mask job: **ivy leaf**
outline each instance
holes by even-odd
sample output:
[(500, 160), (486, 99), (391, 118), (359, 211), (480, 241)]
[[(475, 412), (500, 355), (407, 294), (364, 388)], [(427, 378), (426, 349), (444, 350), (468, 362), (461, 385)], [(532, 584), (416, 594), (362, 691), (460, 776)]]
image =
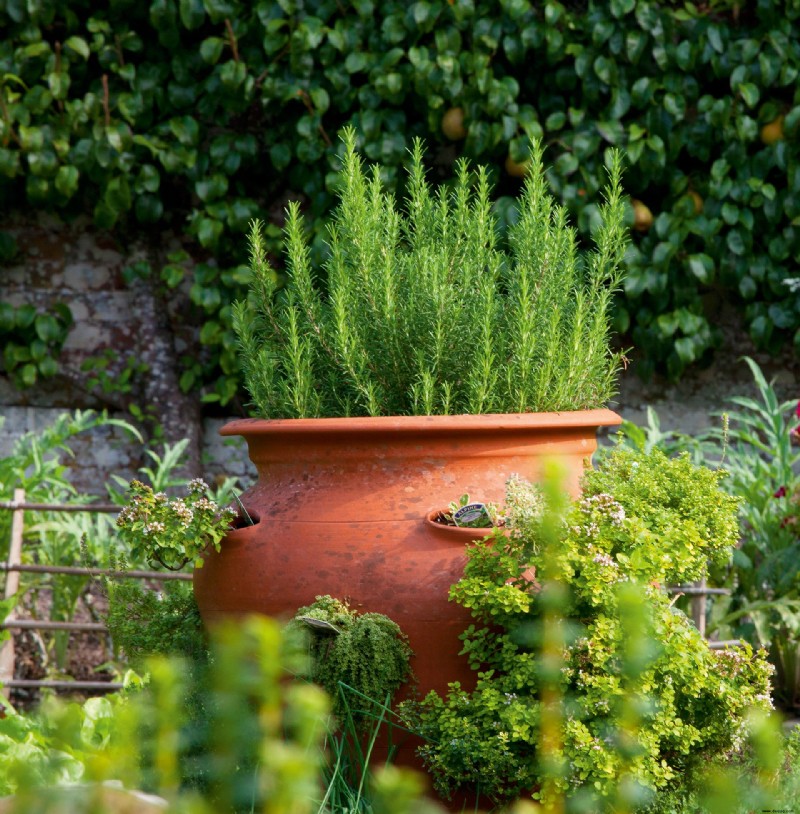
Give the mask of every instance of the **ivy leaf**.
[(57, 171), (54, 183), (57, 190), (63, 195), (68, 198), (72, 197), (78, 189), (79, 172), (76, 167), (68, 165), (61, 165)]
[(636, 0), (611, 0), (610, 5), (610, 10), (614, 17), (619, 18), (623, 17), (633, 11), (636, 5)]
[(134, 207), (134, 211), (137, 218), (141, 223), (154, 223), (160, 220), (163, 214), (163, 204), (160, 198), (153, 194), (148, 193), (144, 193), (137, 196)]
[(51, 48), (48, 42), (40, 40), (38, 42), (34, 42), (21, 49), (21, 56), (25, 59), (32, 59), (50, 54), (51, 52)]
[(688, 40), (684, 40), (675, 48), (675, 58), (678, 65), (683, 71), (687, 71), (691, 69), (693, 61), (692, 46)]
[(31, 363), (26, 363), (16, 373), (24, 386), (25, 387), (31, 387), (37, 382), (37, 367)]
[(208, 37), (201, 42), (199, 51), (202, 59), (207, 63), (212, 65), (216, 64), (221, 57), (225, 42), (221, 37)]
[(653, 253), (653, 263), (657, 266), (662, 266), (667, 264), (674, 255), (676, 250), (672, 243), (666, 242), (661, 242), (657, 244)]
[(174, 0), (152, 0), (149, 11), (150, 21), (153, 28), (158, 36), (159, 43), (166, 48), (173, 48), (177, 46), (180, 40), (177, 28), (177, 18)]
[[(214, 23), (222, 22), (226, 17), (230, 18), (241, 12), (237, 5), (231, 0), (203, 0), (205, 9)], [(286, 13), (295, 13), (292, 11)]]
[(736, 255), (743, 255), (746, 250), (745, 244), (741, 233), (737, 230), (733, 230), (728, 233), (726, 241), (731, 252)]
[(32, 360), (38, 364), (43, 359), (47, 356), (48, 347), (46, 343), (40, 339), (35, 339), (29, 344), (29, 348)]
[(579, 165), (578, 160), (574, 154), (570, 153), (563, 153), (554, 163), (554, 168), (558, 174), (566, 176), (572, 174), (577, 170)]
[(148, 192), (153, 193), (157, 192), (160, 186), (160, 174), (155, 166), (151, 164), (142, 164), (135, 186), (137, 192)]
[(53, 316), (46, 314), (38, 314), (34, 321), (34, 326), (36, 334), (42, 342), (49, 343), (53, 343), (58, 341), (63, 338), (63, 330), (60, 324)]
[(16, 309), (9, 303), (4, 301), (0, 301), (0, 332), (8, 333), (15, 329), (16, 323)]
[(727, 201), (723, 205), (721, 211), (722, 219), (729, 225), (735, 225), (739, 219), (739, 210), (737, 206)]
[(200, 219), (196, 231), (199, 242), (203, 247), (212, 249), (216, 247), (223, 230), (223, 225), (220, 221), (205, 217)]
[(212, 319), (210, 319), (204, 323), (199, 336), (201, 343), (205, 345), (209, 345), (217, 343), (222, 333), (220, 324)]
[(64, 43), (63, 47), (72, 51), (80, 56), (85, 60), (88, 60), (90, 55), (90, 49), (86, 40), (81, 37), (73, 35), (67, 38)]
[(234, 60), (230, 60), (222, 66), (220, 77), (223, 85), (230, 89), (238, 89), (245, 80), (247, 73), (247, 66), (242, 62), (238, 62)]
[[(364, 70), (368, 63), (368, 58), (366, 54), (359, 52), (353, 52), (348, 55), (344, 63), (345, 69), (350, 73), (356, 73)], [(409, 58), (411, 58), (411, 54), (409, 51)]]
[(184, 278), (185, 272), (182, 267), (174, 263), (170, 263), (162, 268), (160, 276), (162, 280), (169, 289), (173, 289), (177, 287)]
[(203, 4), (203, 0), (179, 0), (179, 10), (181, 22), (189, 30), (193, 30), (199, 27), (204, 22), (205, 16), (205, 10)]
[(199, 139), (199, 126), (197, 120), (190, 116), (183, 116), (170, 119), (169, 124), (170, 129), (179, 142), (187, 146), (193, 146), (197, 144)]
[(57, 302), (52, 309), (58, 318), (67, 328), (73, 324), (73, 316), (71, 311), (67, 305), (62, 302)]
[(106, 187), (104, 198), (106, 205), (118, 215), (131, 209), (132, 201), (131, 193), (129, 181), (126, 176), (118, 176), (110, 181)]
[(47, 356), (38, 363), (38, 370), (41, 375), (46, 378), (51, 378), (57, 374), (59, 367), (57, 362), (52, 356)]
[(686, 103), (684, 97), (679, 94), (666, 93), (663, 102), (664, 108), (668, 113), (677, 119), (682, 119), (685, 114)]
[(25, 329), (33, 325), (36, 315), (36, 310), (31, 304), (24, 304), (16, 309), (15, 314), (15, 323), (17, 328)]
[(595, 73), (600, 80), (606, 84), (611, 85), (615, 84), (616, 72), (616, 66), (609, 58), (602, 56), (598, 56), (595, 60), (593, 65)]
[(605, 140), (614, 145), (620, 144), (624, 140), (625, 132), (622, 123), (618, 121), (610, 121), (606, 122), (597, 122), (596, 127)]
[(689, 270), (699, 282), (705, 285), (709, 284), (713, 281), (714, 271), (714, 263), (712, 258), (706, 254), (702, 253), (691, 255), (688, 259)]
[(282, 143), (275, 144), (270, 150), (270, 158), (275, 168), (279, 170), (283, 169), (290, 164), (292, 156), (291, 150), (286, 143), (280, 142)]
[(710, 25), (707, 31), (708, 40), (712, 48), (718, 53), (723, 53), (724, 49), (724, 45), (721, 34), (720, 29), (717, 25)]
[(760, 98), (760, 92), (757, 86), (752, 83), (743, 83), (738, 86), (738, 91), (747, 105), (752, 108), (756, 106)]
[(317, 112), (321, 114), (328, 110), (330, 103), (330, 98), (328, 92), (322, 87), (311, 88), (309, 92), (310, 97)]
[(228, 189), (228, 180), (226, 176), (219, 173), (215, 173), (212, 175), (204, 178), (195, 183), (195, 190), (198, 196), (202, 201), (206, 202), (214, 200), (224, 196)]
[(758, 315), (750, 324), (750, 334), (757, 346), (762, 347), (766, 345), (772, 334), (773, 328), (773, 322), (764, 315)]
[(303, 50), (309, 51), (318, 48), (322, 41), (325, 35), (325, 29), (322, 20), (314, 16), (308, 15), (304, 17), (303, 25), (295, 29), (292, 38), (293, 45), (300, 44)]
[(697, 359), (696, 349), (697, 343), (693, 337), (681, 337), (674, 341), (674, 348), (679, 358), (684, 365), (688, 365)]
[(182, 392), (186, 393), (190, 392), (194, 385), (196, 380), (196, 373), (192, 370), (185, 370), (182, 374), (179, 381), (179, 386)]

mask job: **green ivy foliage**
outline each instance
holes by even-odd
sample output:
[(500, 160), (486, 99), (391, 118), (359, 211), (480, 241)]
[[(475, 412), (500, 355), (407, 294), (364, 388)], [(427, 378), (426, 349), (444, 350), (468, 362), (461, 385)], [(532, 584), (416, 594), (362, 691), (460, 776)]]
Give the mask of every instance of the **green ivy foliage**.
[[(20, 201), (61, 211), (91, 210), (99, 227), (178, 225), (198, 244), (202, 261), (192, 273), (191, 296), (207, 353), (186, 359), (185, 388), (205, 386), (207, 398), (227, 401), (235, 394), (237, 370), (229, 307), (246, 281), (240, 237), (253, 217), (269, 218), (271, 204), (299, 195), (314, 221), (328, 213), (338, 164), (336, 135), (346, 123), (357, 128), (362, 153), (385, 166), (386, 181), (393, 184), (415, 136), (436, 145), (435, 170), (441, 180), (450, 176), (454, 159), (461, 154), (496, 167), (501, 220), (513, 223), (518, 170), (532, 136), (544, 139), (551, 185), (587, 235), (595, 225), (608, 148), (621, 147), (628, 154), (627, 192), (647, 205), (655, 217), (628, 254), (628, 277), (617, 320), (645, 357), (644, 372), (660, 367), (677, 377), (685, 366), (705, 358), (721, 339), (712, 317), (720, 299), (741, 305), (747, 327), (758, 345), (773, 350), (790, 340), (800, 348), (800, 300), (783, 284), (798, 256), (800, 165), (798, 158), (800, 35), (798, 0), (703, 4), (633, 0), (594, 2), (446, 0), (276, 0), (111, 0), (100, 7), (82, 0), (7, 0), (0, 10), (0, 206)], [(440, 129), (444, 115), (454, 108), (464, 112), (463, 128)], [(183, 273), (170, 265), (159, 274), (166, 286), (177, 285)]]
[(31, 386), (39, 379), (54, 376), (58, 367), (57, 360), (73, 321), (69, 308), (64, 303), (57, 303), (50, 312), (41, 312), (29, 304), (15, 306), (8, 302), (0, 301), (0, 345), (2, 349), (2, 366), (19, 388)]

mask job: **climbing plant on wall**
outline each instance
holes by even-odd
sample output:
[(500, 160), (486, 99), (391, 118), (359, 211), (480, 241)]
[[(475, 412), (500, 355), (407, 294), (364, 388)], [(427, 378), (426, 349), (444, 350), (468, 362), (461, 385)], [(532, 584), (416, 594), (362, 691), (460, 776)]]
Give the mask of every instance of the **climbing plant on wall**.
[(357, 128), (362, 153), (386, 167), (386, 183), (396, 185), (413, 137), (424, 136), (431, 147), (433, 180), (449, 179), (454, 159), (462, 154), (494, 167), (501, 221), (510, 222), (531, 135), (544, 138), (551, 185), (587, 235), (595, 221), (607, 149), (620, 146), (628, 155), (627, 186), (636, 238), (627, 260), (628, 276), (618, 310), (618, 326), (630, 334), (646, 372), (659, 367), (678, 377), (685, 366), (704, 358), (721, 341), (713, 317), (720, 302), (734, 302), (756, 344), (774, 350), (789, 340), (800, 350), (800, 302), (784, 280), (796, 274), (800, 209), (800, 90), (800, 2), (793, 0), (700, 3), (641, 0), (590, 2), (455, 0), (260, 0), (112, 0), (100, 6), (84, 0), (5, 0), (0, 18), (0, 205), (6, 210), (26, 204), (70, 215), (88, 210), (99, 228), (121, 230), (173, 226), (193, 242), (194, 267), (173, 263), (148, 272), (169, 288), (188, 284), (203, 353), (187, 354), (182, 385), (225, 403), (237, 392), (237, 373), (228, 305), (246, 284), (242, 234), (256, 215), (273, 224), (268, 236), (277, 250), (280, 210), (287, 197), (299, 198), (315, 221), (330, 209), (340, 130), (348, 122)]

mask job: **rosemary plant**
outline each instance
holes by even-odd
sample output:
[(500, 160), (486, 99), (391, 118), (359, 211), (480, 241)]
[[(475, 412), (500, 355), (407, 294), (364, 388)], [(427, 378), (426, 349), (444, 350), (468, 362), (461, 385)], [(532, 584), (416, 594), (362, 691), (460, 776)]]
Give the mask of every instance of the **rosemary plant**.
[(356, 150), (356, 133), (350, 128), (343, 134), (344, 150), (339, 201), (329, 228), (329, 254), (321, 272), (313, 268), (298, 203), (290, 203), (285, 231), (287, 251), (285, 285), (268, 263), (260, 223), (253, 223), (250, 238), (252, 281), (250, 299), (234, 304), (234, 318), (246, 380), (256, 412), (264, 417), (487, 413), (572, 410), (599, 407), (614, 395), (621, 356), (610, 348), (610, 312), (614, 290), (619, 287), (626, 236), (620, 181), (621, 157), (615, 154), (608, 169), (609, 181), (592, 252), (580, 252), (565, 209), (554, 202), (547, 189), (540, 143), (533, 146), (530, 169), (518, 204), (519, 220), (510, 230), (507, 251), (499, 246), (487, 168), (472, 172), (466, 161), (458, 162), (455, 183), (433, 190), (424, 176), (422, 144), (417, 140), (411, 153), (407, 197), (402, 208), (383, 190), (378, 166), (367, 172)]

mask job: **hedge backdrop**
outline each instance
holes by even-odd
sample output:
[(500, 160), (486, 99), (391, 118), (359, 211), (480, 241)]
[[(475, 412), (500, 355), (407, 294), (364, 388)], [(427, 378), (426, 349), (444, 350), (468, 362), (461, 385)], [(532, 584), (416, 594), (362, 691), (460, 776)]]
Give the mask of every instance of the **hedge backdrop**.
[[(461, 154), (492, 167), (501, 226), (512, 220), (530, 137), (543, 138), (552, 186), (585, 237), (593, 228), (607, 150), (615, 145), (627, 153), (626, 191), (631, 197), (632, 243), (616, 319), (645, 376), (656, 369), (678, 378), (687, 365), (706, 361), (722, 338), (714, 320), (721, 303), (734, 303), (756, 345), (774, 351), (791, 342), (800, 352), (800, 296), (790, 283), (798, 274), (800, 207), (800, 0), (713, 0), (704, 3), (628, 0), (593, 2), (443, 0), (247, 0), (2, 0), (0, 18), (0, 204), (5, 215), (45, 208), (67, 219), (86, 213), (121, 242), (170, 227), (186, 236), (186, 250), (157, 265), (139, 263), (129, 268), (129, 284), (157, 285), (163, 293), (187, 285), (200, 348), (181, 360), (180, 387), (226, 406), (239, 388), (229, 305), (247, 282), (245, 229), (253, 216), (268, 219), (270, 246), (279, 256), (281, 208), (296, 197), (314, 223), (316, 251), (323, 252), (324, 219), (331, 205), (341, 127), (355, 125), (364, 155), (384, 165), (387, 185), (402, 187), (402, 167), (414, 136), (426, 139), (432, 178), (446, 182)], [(0, 302), (0, 335), (5, 369), (22, 387), (58, 372), (58, 350), (71, 325), (67, 305), (45, 313)], [(0, 263), (11, 263), (20, 249), (0, 224)]]

